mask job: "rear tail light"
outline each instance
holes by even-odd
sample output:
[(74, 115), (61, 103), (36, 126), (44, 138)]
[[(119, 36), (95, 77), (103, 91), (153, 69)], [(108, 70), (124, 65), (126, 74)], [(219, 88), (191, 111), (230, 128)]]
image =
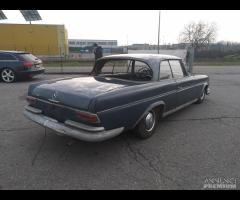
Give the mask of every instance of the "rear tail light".
[(33, 62), (25, 61), (23, 64), (26, 69), (28, 69), (32, 67), (33, 67), (34, 63)]
[(98, 123), (100, 122), (98, 116), (95, 114), (85, 112), (77, 111), (76, 112), (76, 117), (81, 120), (91, 123)]
[(36, 102), (36, 98), (31, 96), (27, 96), (26, 99), (29, 104), (30, 105), (34, 105)]

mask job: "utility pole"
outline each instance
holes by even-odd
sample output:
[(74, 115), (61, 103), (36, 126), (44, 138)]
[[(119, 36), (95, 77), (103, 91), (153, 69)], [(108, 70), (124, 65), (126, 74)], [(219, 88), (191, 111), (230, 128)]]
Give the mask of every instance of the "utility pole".
[(160, 45), (160, 22), (161, 16), (161, 12), (159, 9), (159, 17), (158, 30), (158, 53), (159, 55)]

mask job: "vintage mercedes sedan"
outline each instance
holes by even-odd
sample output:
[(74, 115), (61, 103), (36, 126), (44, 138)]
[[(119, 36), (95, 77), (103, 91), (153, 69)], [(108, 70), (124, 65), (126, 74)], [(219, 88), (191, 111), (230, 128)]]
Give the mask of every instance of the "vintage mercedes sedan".
[(181, 59), (175, 56), (152, 54), (123, 54), (117, 55), (106, 56), (97, 60), (94, 66), (90, 76), (52, 80), (42, 82), (30, 85), (27, 98), (28, 104), (25, 108), (24, 115), (29, 119), (43, 126), (51, 129), (62, 135), (67, 135), (85, 141), (102, 141), (114, 137), (127, 130), (131, 130), (140, 138), (144, 139), (149, 137), (154, 133), (161, 118), (182, 108), (193, 103), (202, 103), (209, 92), (209, 78), (205, 75), (192, 75), (187, 72)]

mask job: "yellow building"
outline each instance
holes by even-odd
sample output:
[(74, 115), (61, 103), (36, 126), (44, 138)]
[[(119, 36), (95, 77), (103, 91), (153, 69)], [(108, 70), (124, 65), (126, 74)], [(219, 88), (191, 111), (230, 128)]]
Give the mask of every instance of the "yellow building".
[(62, 55), (63, 56), (68, 55), (68, 40), (67, 31), (63, 25), (57, 25), (35, 24), (0, 24), (0, 50), (17, 50), (26, 51), (31, 53), (35, 55), (48, 56), (58, 56)]

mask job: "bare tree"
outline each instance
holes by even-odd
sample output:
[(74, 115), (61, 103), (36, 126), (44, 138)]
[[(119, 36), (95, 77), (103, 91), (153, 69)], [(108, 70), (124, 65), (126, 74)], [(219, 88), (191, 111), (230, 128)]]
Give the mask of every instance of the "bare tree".
[(186, 26), (185, 26), (183, 31), (181, 32), (179, 37), (180, 41), (181, 42), (185, 43), (189, 43), (193, 48), (197, 50), (198, 49), (209, 45), (209, 43), (214, 42), (216, 38), (217, 28), (215, 23), (208, 24), (200, 21), (199, 23), (192, 22)]

